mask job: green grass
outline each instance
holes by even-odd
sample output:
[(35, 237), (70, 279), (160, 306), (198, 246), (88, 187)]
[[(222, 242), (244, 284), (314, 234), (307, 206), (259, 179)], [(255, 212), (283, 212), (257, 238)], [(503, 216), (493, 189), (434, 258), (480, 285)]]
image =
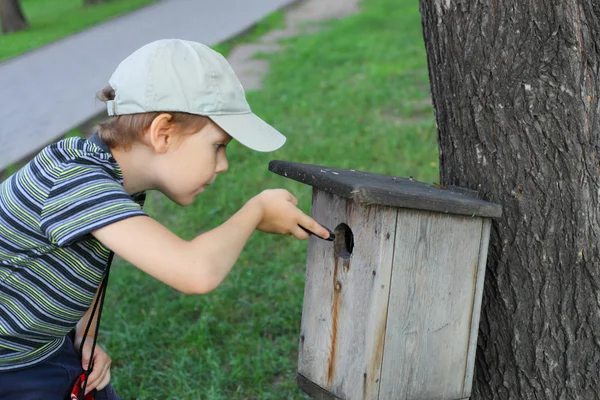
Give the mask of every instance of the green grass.
[[(231, 169), (189, 207), (179, 208), (157, 193), (150, 194), (146, 211), (182, 237), (188, 239), (223, 222), (251, 197), (266, 188), (285, 187), (299, 198), (301, 208), (309, 212), (311, 188), (267, 172), (267, 164), (272, 158), (406, 176), (429, 182), (438, 179), (437, 150), (433, 112), (429, 102), (428, 78), (417, 2), (410, 0), (370, 0), (363, 4), (364, 12), (343, 20), (328, 23), (328, 29), (315, 34), (286, 41), (286, 51), (269, 56), (272, 70), (263, 89), (248, 95), (254, 111), (288, 135), (288, 142), (283, 149), (271, 154), (254, 153), (235, 143), (228, 148)], [(111, 275), (101, 338), (113, 360), (113, 382), (123, 399), (304, 399), (295, 382), (298, 342), (302, 306), (307, 243), (257, 232), (252, 237), (237, 264), (221, 286), (205, 296), (185, 296), (121, 261), (116, 264)]]
[(227, 56), (234, 46), (245, 43), (256, 41), (256, 39), (273, 30), (283, 27), (284, 23), (284, 15), (282, 11), (277, 11), (270, 14), (243, 34), (235, 37), (227, 41), (212, 46), (213, 49), (225, 56)]
[(102, 4), (84, 7), (83, 0), (21, 0), (23, 11), (29, 23), (29, 30), (18, 32), (7, 35), (0, 35), (0, 61), (13, 57), (80, 31), (86, 28), (111, 18), (128, 12), (157, 1), (158, 0), (112, 0)]

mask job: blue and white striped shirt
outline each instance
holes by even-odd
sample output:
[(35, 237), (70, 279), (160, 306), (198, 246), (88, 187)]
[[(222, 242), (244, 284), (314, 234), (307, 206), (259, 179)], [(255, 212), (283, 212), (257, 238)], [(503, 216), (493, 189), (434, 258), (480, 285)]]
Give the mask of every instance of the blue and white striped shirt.
[(119, 166), (108, 150), (82, 138), (70, 138), (47, 147), (19, 171), (0, 184), (0, 371), (27, 367), (49, 357), (59, 349), (68, 334), (90, 307), (107, 265), (109, 250), (94, 238), (90, 232), (120, 220), (134, 216), (145, 215), (142, 209), (144, 194), (132, 198), (123, 188), (123, 177)]

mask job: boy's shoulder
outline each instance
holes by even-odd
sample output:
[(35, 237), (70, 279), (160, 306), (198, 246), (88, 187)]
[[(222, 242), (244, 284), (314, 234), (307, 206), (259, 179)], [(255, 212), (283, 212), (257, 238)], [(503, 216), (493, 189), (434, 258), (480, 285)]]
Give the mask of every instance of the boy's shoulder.
[(38, 156), (53, 157), (57, 163), (71, 163), (89, 159), (109, 162), (112, 157), (110, 153), (107, 153), (102, 149), (92, 142), (84, 138), (78, 137), (70, 137), (48, 145), (40, 152)]
[(109, 152), (107, 152), (92, 142), (84, 138), (78, 137), (72, 137), (58, 141), (47, 146), (31, 161), (32, 167), (48, 172), (55, 177), (75, 172), (101, 170), (111, 175), (115, 180), (122, 180), (122, 173), (116, 161)]

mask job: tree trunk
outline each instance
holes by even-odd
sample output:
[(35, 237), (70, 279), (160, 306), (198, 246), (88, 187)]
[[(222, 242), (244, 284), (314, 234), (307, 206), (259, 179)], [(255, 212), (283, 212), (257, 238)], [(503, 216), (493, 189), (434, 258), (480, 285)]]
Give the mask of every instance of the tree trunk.
[(0, 15), (2, 30), (3, 33), (10, 33), (26, 29), (28, 28), (28, 25), (20, 5), (19, 0), (0, 0)]
[(597, 399), (600, 392), (600, 169), (599, 149), (600, 107), (598, 96), (600, 85), (600, 7), (597, 0), (502, 0), (480, 1), (450, 0), (420, 0), (424, 36), (428, 59), (431, 88), (438, 130), (442, 184), (463, 186), (477, 190), (484, 199), (504, 205), (504, 216), (494, 222), (487, 268), (472, 399)]

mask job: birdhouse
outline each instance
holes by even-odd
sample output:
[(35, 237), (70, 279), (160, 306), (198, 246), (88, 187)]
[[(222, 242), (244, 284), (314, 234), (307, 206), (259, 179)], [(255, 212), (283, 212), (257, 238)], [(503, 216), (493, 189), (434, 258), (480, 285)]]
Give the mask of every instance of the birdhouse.
[(466, 194), (466, 190), (449, 190), (410, 179), (356, 171), (272, 160), (268, 168), (273, 172), (313, 187), (311, 216), (336, 234), (333, 243), (311, 236), (309, 241), (298, 359), (298, 386), (316, 399), (371, 400), (447, 400), (470, 398), (491, 219), (501, 215), (501, 207)]

